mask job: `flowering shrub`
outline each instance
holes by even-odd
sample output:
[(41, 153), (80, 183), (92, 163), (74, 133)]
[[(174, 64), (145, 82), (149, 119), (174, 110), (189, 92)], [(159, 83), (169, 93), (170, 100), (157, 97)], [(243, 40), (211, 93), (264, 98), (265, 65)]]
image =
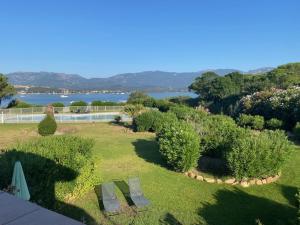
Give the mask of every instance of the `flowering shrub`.
[(296, 121), (300, 121), (300, 87), (295, 86), (285, 90), (279, 89), (273, 89), (266, 91), (257, 92), (251, 95), (247, 95), (240, 100), (238, 109), (236, 110), (240, 113), (243, 113), (255, 115), (260, 115), (265, 117), (265, 119), (277, 118), (283, 121), (286, 128), (290, 129), (295, 126)]

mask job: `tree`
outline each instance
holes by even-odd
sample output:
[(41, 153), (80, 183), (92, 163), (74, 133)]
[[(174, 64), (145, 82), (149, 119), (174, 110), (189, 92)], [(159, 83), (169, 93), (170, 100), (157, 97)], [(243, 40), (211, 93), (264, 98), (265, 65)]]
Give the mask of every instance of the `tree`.
[(8, 83), (8, 79), (4, 75), (0, 73), (0, 106), (2, 101), (2, 100), (7, 99), (11, 97), (16, 93), (14, 87)]
[(128, 104), (130, 105), (126, 105), (125, 104), (124, 109), (123, 111), (132, 118), (134, 119), (137, 116), (146, 109), (142, 106), (144, 105), (139, 104), (135, 105)]
[(151, 108), (154, 103), (154, 99), (149, 96), (143, 92), (141, 91), (136, 91), (131, 93), (130, 93), (129, 97), (127, 101), (128, 104), (139, 104), (146, 105)]

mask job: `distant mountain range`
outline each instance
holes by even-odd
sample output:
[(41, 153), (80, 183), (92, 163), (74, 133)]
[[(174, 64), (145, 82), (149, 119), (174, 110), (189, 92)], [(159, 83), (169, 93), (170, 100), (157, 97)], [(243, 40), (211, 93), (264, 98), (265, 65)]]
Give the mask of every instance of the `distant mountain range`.
[[(192, 83), (195, 78), (208, 71), (212, 71), (222, 76), (235, 71), (244, 72), (233, 69), (217, 69), (215, 70), (204, 70), (197, 72), (183, 72), (179, 73), (175, 72), (153, 71), (149, 71), (134, 73), (126, 73), (104, 78), (85, 78), (76, 74), (70, 74), (47, 72), (17, 72), (6, 74), (9, 80), (9, 82), (15, 85), (21, 85), (38, 87), (61, 88), (76, 90), (99, 90), (122, 91), (144, 90), (145, 91), (172, 91), (187, 90), (187, 87)], [(262, 68), (245, 72), (246, 73), (256, 74), (266, 72), (272, 70), (273, 68), (268, 67)]]

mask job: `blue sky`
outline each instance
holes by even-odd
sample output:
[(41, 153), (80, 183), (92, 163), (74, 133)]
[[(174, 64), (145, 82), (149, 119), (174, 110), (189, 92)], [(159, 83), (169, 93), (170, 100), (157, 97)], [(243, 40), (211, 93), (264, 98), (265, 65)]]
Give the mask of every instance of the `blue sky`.
[(289, 62), (300, 61), (300, 0), (294, 0), (187, 0), (119, 0), (66, 0), (36, 1), (26, 0), (20, 1), (1, 1), (0, 38), (0, 72), (5, 73), (16, 71), (47, 71), (75, 73), (90, 77), (101, 77), (126, 72), (135, 72), (148, 70), (183, 71), (196, 71), (209, 68), (232, 68), (245, 70), (267, 66), (275, 66)]

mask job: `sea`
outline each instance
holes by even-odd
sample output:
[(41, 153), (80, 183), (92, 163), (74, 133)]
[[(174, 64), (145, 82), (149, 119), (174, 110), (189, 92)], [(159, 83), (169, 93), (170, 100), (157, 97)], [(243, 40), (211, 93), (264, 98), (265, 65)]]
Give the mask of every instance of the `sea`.
[[(19, 94), (13, 97), (20, 100), (31, 104), (40, 105), (47, 105), (51, 103), (57, 102), (61, 102), (66, 106), (70, 104), (75, 101), (84, 101), (88, 103), (97, 100), (103, 101), (122, 102), (126, 102), (128, 98), (130, 93), (89, 93), (85, 94), (69, 94), (65, 95), (57, 94)], [(179, 96), (185, 96), (196, 97), (197, 95), (191, 92), (152, 92), (146, 94), (156, 99), (162, 99)], [(1, 104), (3, 108), (8, 103), (8, 99)]]

